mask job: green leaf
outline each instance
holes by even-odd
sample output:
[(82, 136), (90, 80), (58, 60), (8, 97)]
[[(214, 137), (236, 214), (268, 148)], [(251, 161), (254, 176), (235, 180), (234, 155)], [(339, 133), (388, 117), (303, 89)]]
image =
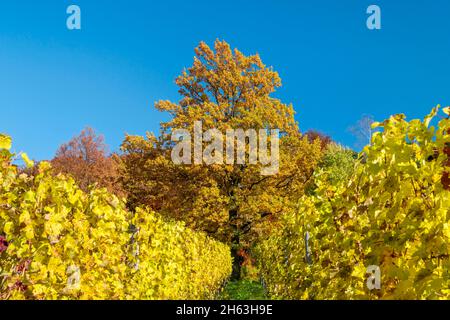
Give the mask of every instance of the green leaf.
[(438, 105), (434, 108), (433, 108), (431, 112), (425, 117), (424, 122), (425, 126), (428, 128), (431, 121), (436, 115), (440, 107), (440, 105)]
[(374, 129), (380, 126), (382, 124), (379, 122), (373, 122), (371, 125), (371, 129)]
[(34, 166), (34, 161), (30, 160), (27, 154), (26, 153), (22, 153), (21, 156), (27, 167), (30, 168)]
[(6, 235), (9, 235), (11, 232), (14, 226), (12, 222), (11, 223), (10, 221), (5, 223), (4, 228), (3, 230)]
[(12, 142), (11, 137), (8, 136), (3, 134), (0, 134), (0, 149), (4, 149), (9, 150), (11, 149)]

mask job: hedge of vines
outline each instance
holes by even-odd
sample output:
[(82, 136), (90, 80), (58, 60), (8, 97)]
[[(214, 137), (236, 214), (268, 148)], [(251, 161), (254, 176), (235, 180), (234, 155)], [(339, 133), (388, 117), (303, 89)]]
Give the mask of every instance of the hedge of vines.
[[(231, 258), (228, 246), (208, 238), (205, 234), (192, 231), (180, 223), (164, 221), (154, 213), (139, 208), (133, 213), (126, 210), (123, 201), (103, 189), (92, 188), (88, 194), (80, 190), (72, 178), (59, 175), (53, 176), (49, 162), (40, 163), (36, 174), (32, 176), (23, 173), (12, 163), (16, 156), (10, 152), (11, 140), (7, 135), (0, 135), (0, 299), (197, 299), (212, 298), (231, 272)], [(22, 158), (30, 167), (34, 164), (22, 153)]]
[[(449, 178), (450, 164), (450, 108), (445, 108), (441, 115), (438, 107), (422, 120), (405, 121), (405, 115), (395, 115), (381, 123), (375, 123), (371, 144), (365, 147), (350, 179), (330, 184), (327, 171), (316, 172), (314, 193), (300, 199), (298, 212), (285, 214), (283, 229), (279, 230), (259, 246), (259, 255), (263, 277), (272, 298), (297, 299), (450, 299), (450, 182)], [(368, 266), (378, 266), (380, 271), (380, 288), (376, 288), (370, 274), (366, 274)]]

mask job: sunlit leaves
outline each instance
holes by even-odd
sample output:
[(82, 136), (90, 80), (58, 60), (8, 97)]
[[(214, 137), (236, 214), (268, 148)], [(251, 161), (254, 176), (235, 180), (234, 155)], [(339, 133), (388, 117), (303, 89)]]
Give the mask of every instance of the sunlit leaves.
[(0, 134), (0, 149), (4, 149), (9, 150), (11, 149), (12, 141), (10, 137), (6, 135), (2, 134)]
[[(312, 195), (305, 196), (300, 199), (298, 213), (285, 215), (285, 228), (277, 232), (261, 245), (259, 249), (263, 274), (272, 295), (276, 297), (302, 299), (448, 299), (450, 282), (450, 239), (449, 235), (450, 203), (450, 193), (446, 178), (449, 170), (448, 145), (450, 141), (450, 122), (443, 118), (434, 128), (431, 124), (438, 111), (437, 106), (423, 121), (417, 120), (406, 121), (404, 115), (396, 115), (381, 123), (375, 123), (383, 130), (374, 134), (370, 145), (366, 146), (349, 181), (335, 181), (326, 179), (326, 174), (316, 172), (315, 181), (317, 187)], [(381, 289), (369, 291), (366, 285), (367, 276), (364, 271), (371, 265), (378, 265), (381, 270)], [(310, 235), (309, 245), (311, 250), (312, 264), (308, 264), (305, 258), (305, 232)]]
[(34, 166), (34, 162), (33, 161), (29, 159), (28, 155), (26, 153), (22, 153), (21, 156), (27, 168), (30, 168)]
[[(193, 232), (179, 223), (165, 222), (154, 213), (140, 209), (134, 214), (126, 210), (123, 202), (103, 189), (91, 188), (88, 193), (82, 192), (73, 179), (62, 175), (54, 176), (49, 163), (41, 162), (35, 177), (18, 173), (16, 166), (12, 165), (12, 155), (8, 155), (0, 164), (0, 274), (0, 299), (197, 299), (211, 297), (219, 288), (231, 272), (231, 258), (228, 246), (208, 238), (205, 234)], [(130, 232), (130, 223), (138, 233)]]
[(443, 112), (448, 115), (450, 116), (450, 106), (446, 106), (448, 107), (443, 108)]

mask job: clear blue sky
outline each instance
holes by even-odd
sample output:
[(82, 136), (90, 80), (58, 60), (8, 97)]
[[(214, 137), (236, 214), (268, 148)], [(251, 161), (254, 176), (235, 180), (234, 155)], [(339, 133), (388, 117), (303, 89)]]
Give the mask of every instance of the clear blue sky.
[[(247, 54), (259, 53), (266, 64), (274, 67), (282, 76), (283, 86), (275, 95), (287, 103), (293, 102), (302, 131), (312, 128), (325, 132), (341, 143), (352, 146), (355, 139), (345, 130), (364, 114), (371, 114), (380, 120), (393, 113), (404, 112), (411, 118), (422, 117), (437, 103), (450, 104), (450, 0), (377, 0), (229, 1), (209, 1), (55, 0), (0, 1), (0, 108), (1, 120), (0, 131), (13, 136), (15, 151), (26, 151), (34, 159), (51, 158), (58, 146), (78, 133), (86, 126), (91, 126), (104, 135), (112, 150), (117, 149), (126, 133), (143, 135), (147, 130), (158, 132), (159, 122), (166, 117), (153, 108), (154, 102), (160, 99), (179, 100), (174, 80), (181, 70), (192, 63), (194, 48), (202, 39), (211, 45), (216, 38), (223, 39)], [(69, 31), (66, 27), (66, 7), (71, 4), (80, 5), (82, 12), (82, 31)], [(382, 11), (382, 30), (372, 32), (366, 28), (366, 8), (371, 4), (378, 4)]]

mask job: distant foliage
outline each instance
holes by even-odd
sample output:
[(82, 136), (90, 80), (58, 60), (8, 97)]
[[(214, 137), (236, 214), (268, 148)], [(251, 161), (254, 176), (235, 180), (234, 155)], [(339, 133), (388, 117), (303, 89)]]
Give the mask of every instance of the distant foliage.
[(37, 176), (31, 176), (21, 173), (11, 162), (14, 155), (9, 152), (10, 137), (0, 136), (0, 299), (190, 299), (211, 298), (231, 273), (231, 258), (228, 246), (210, 239), (205, 234), (193, 232), (179, 223), (165, 222), (154, 213), (138, 208), (134, 214), (126, 210), (123, 202), (103, 189), (90, 188), (88, 192), (82, 191), (72, 178), (63, 175), (53, 176), (49, 162), (40, 162)]
[(82, 190), (87, 192), (90, 186), (94, 184), (100, 187), (105, 187), (111, 192), (119, 196), (124, 196), (123, 190), (119, 187), (117, 162), (115, 161), (115, 157), (107, 154), (107, 148), (102, 135), (97, 135), (92, 128), (86, 128), (77, 136), (59, 147), (54, 158), (51, 162), (53, 169), (55, 173), (61, 173), (72, 176)]
[[(406, 121), (404, 115), (396, 115), (381, 123), (373, 123), (380, 131), (373, 135), (371, 143), (363, 149), (364, 160), (358, 163), (350, 179), (329, 180), (326, 173), (316, 180), (317, 189), (314, 195), (306, 195), (300, 199), (298, 212), (284, 216), (284, 227), (259, 246), (259, 254), (263, 276), (272, 297), (292, 299), (450, 299), (450, 192), (446, 179), (449, 170), (450, 122), (449, 117), (442, 118), (436, 127), (429, 125), (438, 111), (436, 107), (423, 121), (418, 120)], [(366, 268), (372, 264), (381, 268), (381, 289), (370, 291), (366, 285)], [(310, 238), (307, 245), (305, 239), (306, 232)]]
[(305, 135), (312, 144), (315, 140), (319, 140), (322, 150), (326, 149), (328, 146), (329, 145), (333, 143), (333, 141), (331, 137), (320, 132), (315, 130), (310, 130), (306, 132)]
[(316, 175), (316, 180), (319, 175), (326, 175), (326, 178), (330, 184), (335, 184), (348, 179), (352, 176), (358, 156), (357, 152), (350, 149), (344, 147), (335, 143), (330, 143), (327, 147), (322, 158), (319, 163)]

